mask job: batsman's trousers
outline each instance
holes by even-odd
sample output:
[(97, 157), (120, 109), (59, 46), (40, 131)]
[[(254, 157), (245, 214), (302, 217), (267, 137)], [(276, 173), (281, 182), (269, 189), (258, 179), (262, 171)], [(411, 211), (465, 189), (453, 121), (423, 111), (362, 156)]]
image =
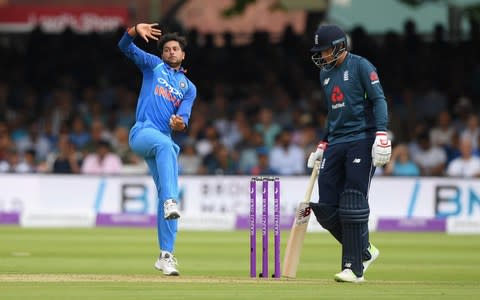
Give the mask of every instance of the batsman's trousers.
[(324, 154), (318, 179), (319, 187), (319, 202), (328, 205), (338, 207), (340, 195), (346, 190), (359, 190), (368, 200), (368, 192), (371, 179), (375, 170), (372, 164), (371, 149), (375, 139), (368, 138), (366, 139), (343, 143), (329, 145)]

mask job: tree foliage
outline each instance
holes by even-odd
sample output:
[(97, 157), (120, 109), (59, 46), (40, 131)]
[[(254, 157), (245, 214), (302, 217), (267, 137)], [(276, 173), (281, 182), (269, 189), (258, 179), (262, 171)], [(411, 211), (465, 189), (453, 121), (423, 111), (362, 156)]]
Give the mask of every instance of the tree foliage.
[[(235, 0), (232, 5), (223, 11), (223, 15), (226, 17), (230, 17), (243, 14), (247, 6), (253, 4), (258, 0)], [(480, 22), (480, 4), (473, 4), (462, 7), (463, 12), (467, 18), (471, 21)], [(442, 3), (447, 6), (448, 5), (455, 5), (455, 1), (443, 0), (397, 0), (402, 3), (403, 3), (412, 7), (418, 7), (425, 4), (432, 3)], [(282, 4), (280, 0), (277, 0), (272, 4), (271, 9), (274, 10), (279, 9), (284, 10), (285, 8)]]
[[(463, 5), (460, 7), (462, 10), (465, 16), (471, 21), (480, 22), (480, 4), (472, 4), (468, 5)], [(446, 7), (452, 5), (452, 6), (456, 6), (460, 5), (453, 0), (452, 1), (446, 0), (397, 0), (403, 3), (413, 7), (417, 7), (427, 3), (435, 3), (442, 2)]]
[[(233, 4), (222, 12), (223, 16), (228, 17), (236, 16), (237, 15), (241, 15), (245, 10), (247, 6), (252, 4), (256, 2), (258, 0), (235, 0)], [(285, 10), (286, 8), (282, 5), (281, 1), (277, 0), (278, 1), (274, 1), (270, 7), (271, 10)]]

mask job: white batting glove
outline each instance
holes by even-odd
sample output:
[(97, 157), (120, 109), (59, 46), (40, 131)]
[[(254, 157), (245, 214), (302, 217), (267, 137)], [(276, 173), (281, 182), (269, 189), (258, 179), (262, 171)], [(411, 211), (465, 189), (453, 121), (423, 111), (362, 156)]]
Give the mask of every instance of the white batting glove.
[(329, 143), (322, 141), (317, 145), (317, 147), (316, 151), (311, 153), (307, 161), (307, 167), (309, 168), (313, 168), (315, 163), (315, 161), (320, 160), (318, 161), (322, 160), (324, 152), (326, 149)]
[(372, 147), (372, 162), (375, 167), (380, 167), (384, 165), (390, 161), (391, 155), (391, 142), (388, 138), (387, 132), (383, 131), (377, 131), (375, 141)]

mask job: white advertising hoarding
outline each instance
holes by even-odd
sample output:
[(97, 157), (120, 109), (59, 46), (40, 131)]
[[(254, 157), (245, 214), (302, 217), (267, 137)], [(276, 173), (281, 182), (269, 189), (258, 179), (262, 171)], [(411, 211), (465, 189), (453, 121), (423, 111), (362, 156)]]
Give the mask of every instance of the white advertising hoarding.
[[(156, 189), (150, 176), (117, 176), (103, 177), (99, 176), (17, 175), (1, 174), (0, 179), (0, 212), (49, 212), (54, 213), (135, 214), (155, 215), (157, 206)], [(446, 178), (411, 178), (375, 177), (372, 182), (369, 197), (372, 218), (445, 218), (480, 219), (480, 180), (465, 180)], [(180, 209), (185, 216), (195, 216), (199, 221), (212, 214), (230, 216), (247, 216), (249, 212), (249, 188), (250, 176), (184, 176), (179, 179), (180, 193)], [(303, 199), (308, 182), (308, 177), (281, 177), (281, 211), (282, 217), (292, 216), (299, 201)], [(315, 185), (311, 201), (318, 201), (318, 189)], [(261, 201), (261, 188), (259, 183), (257, 187), (257, 201)], [(273, 206), (273, 186), (271, 186), (270, 202)]]

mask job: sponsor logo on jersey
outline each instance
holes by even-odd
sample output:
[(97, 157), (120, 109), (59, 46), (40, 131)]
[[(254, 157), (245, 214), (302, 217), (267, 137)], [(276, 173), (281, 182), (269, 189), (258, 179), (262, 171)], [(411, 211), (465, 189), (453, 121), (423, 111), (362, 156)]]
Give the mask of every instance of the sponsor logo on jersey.
[(337, 109), (345, 106), (344, 99), (344, 94), (338, 86), (334, 86), (333, 90), (331, 95), (332, 109)]
[(379, 81), (378, 74), (374, 71), (373, 70), (370, 74), (370, 78), (372, 86), (373, 85), (379, 83)]
[(361, 159), (359, 158), (355, 158), (355, 160), (354, 158), (352, 162), (355, 164), (359, 164), (361, 161)]
[(324, 86), (328, 85), (328, 84), (330, 80), (330, 78), (326, 78), (323, 83)]
[(173, 103), (175, 107), (179, 106), (183, 97), (183, 93), (176, 89), (172, 86), (163, 78), (157, 78), (157, 84), (154, 91), (155, 95), (160, 96)]
[(180, 88), (184, 89), (185, 87), (186, 89), (186, 82), (180, 82)]
[(170, 85), (170, 83), (163, 78), (157, 78), (157, 82), (163, 86), (166, 87), (168, 92), (175, 96), (179, 98), (183, 98), (183, 94), (178, 90), (174, 88), (174, 87)]
[(348, 81), (349, 79), (349, 73), (347, 69), (346, 71), (344, 71), (343, 77), (344, 81)]
[(332, 109), (337, 109), (345, 106), (345, 103), (341, 102), (343, 103), (339, 103), (332, 105)]

